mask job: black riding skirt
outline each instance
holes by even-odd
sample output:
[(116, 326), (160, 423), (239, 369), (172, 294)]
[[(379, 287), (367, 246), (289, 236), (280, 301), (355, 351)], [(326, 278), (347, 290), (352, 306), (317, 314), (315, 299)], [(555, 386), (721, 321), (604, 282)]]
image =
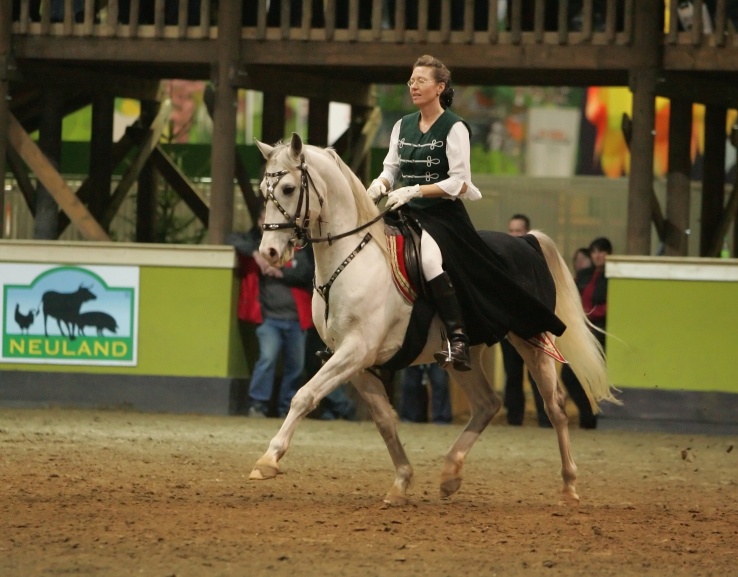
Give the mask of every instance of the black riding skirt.
[(477, 231), (472, 224), (463, 202), (458, 200), (448, 200), (420, 210), (403, 205), (402, 212), (418, 221), (439, 245), (443, 258), (443, 266), (454, 284), (468, 334), (472, 345), (484, 343), (491, 345), (502, 340), (510, 330), (524, 339), (546, 331), (560, 336), (567, 327), (555, 314), (556, 294), (554, 283), (537, 239), (532, 234), (517, 238), (503, 232)]

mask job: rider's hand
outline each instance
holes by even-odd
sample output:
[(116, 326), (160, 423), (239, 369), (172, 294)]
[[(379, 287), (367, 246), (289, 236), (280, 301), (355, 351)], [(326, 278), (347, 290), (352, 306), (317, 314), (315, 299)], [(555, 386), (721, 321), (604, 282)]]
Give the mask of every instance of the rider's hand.
[(367, 192), (372, 199), (376, 202), (380, 198), (387, 193), (387, 189), (383, 182), (379, 179), (375, 179), (367, 190)]
[(420, 189), (420, 185), (416, 184), (415, 185), (404, 187), (390, 192), (385, 207), (394, 210), (405, 204), (410, 200), (414, 198), (418, 198), (422, 196)]

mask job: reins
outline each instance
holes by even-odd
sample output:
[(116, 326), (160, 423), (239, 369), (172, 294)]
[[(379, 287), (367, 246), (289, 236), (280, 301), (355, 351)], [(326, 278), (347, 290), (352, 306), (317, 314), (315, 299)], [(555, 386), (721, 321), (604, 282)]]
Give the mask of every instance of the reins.
[[(266, 223), (261, 226), (263, 231), (272, 231), (292, 228), (294, 232), (294, 238), (301, 242), (300, 246), (291, 239), (292, 244), (299, 248), (304, 247), (306, 243), (316, 243), (327, 242), (330, 247), (335, 240), (350, 236), (367, 228), (382, 219), (389, 209), (385, 208), (377, 216), (355, 228), (335, 235), (328, 234), (324, 237), (311, 238), (309, 228), (310, 222), (309, 203), (311, 182), (322, 208), (325, 201), (317, 190), (310, 174), (303, 154), (300, 154), (300, 163), (296, 168), (301, 171), (299, 199), (294, 216), (290, 216), (274, 195), (274, 189), (283, 176), (290, 172), (286, 170), (270, 173), (265, 173), (267, 200), (272, 202), (286, 219), (285, 223)], [(329, 312), (329, 297), (331, 286), (340, 274), (374, 236), (367, 232), (359, 244), (337, 268), (326, 284), (317, 286), (313, 277), (313, 284), (314, 288), (325, 302), (325, 319), (327, 324)], [(300, 224), (303, 198), (305, 202), (305, 216)], [(277, 178), (270, 182), (269, 178)]]

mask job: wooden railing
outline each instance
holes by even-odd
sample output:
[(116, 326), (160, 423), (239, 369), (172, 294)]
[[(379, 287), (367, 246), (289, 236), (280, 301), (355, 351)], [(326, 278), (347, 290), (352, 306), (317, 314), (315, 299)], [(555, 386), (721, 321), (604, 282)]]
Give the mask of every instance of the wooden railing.
[[(482, 44), (629, 45), (633, 40), (635, 0), (471, 0), (270, 0), (246, 0), (243, 4), (243, 40), (294, 40), (324, 42), (466, 44)], [(13, 34), (62, 37), (202, 40), (217, 38), (217, 0), (12, 0), (14, 4)], [(703, 18), (704, 0), (693, 0), (692, 26), (689, 31), (682, 28), (676, 0), (668, 0), (664, 12), (664, 42), (665, 46), (684, 45), (738, 49), (738, 37), (732, 0), (716, 0), (713, 14), (708, 13), (709, 22)]]

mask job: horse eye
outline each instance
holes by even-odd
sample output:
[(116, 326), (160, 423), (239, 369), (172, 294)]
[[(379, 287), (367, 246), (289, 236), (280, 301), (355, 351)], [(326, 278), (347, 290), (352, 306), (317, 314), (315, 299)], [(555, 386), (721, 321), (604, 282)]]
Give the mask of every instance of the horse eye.
[(295, 192), (296, 188), (294, 185), (285, 185), (283, 188), (283, 192), (286, 196), (290, 196), (291, 195)]

